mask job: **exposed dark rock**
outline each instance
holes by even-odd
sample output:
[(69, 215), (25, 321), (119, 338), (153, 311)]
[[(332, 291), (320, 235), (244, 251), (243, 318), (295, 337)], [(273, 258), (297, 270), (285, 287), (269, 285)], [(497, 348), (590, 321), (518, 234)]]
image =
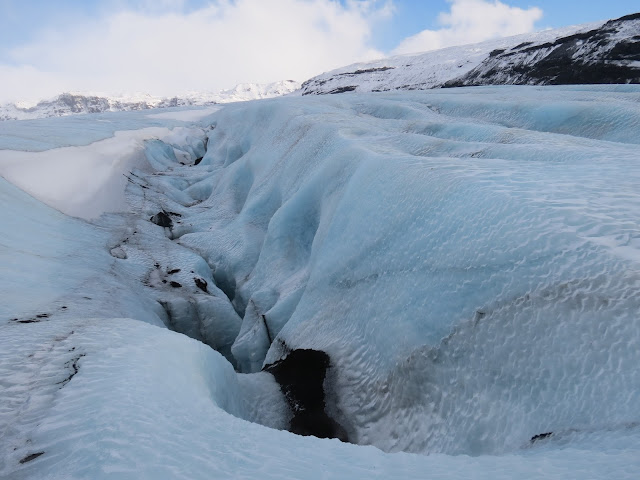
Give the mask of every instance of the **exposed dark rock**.
[(194, 163), (194, 165), (196, 165), (200, 164), (201, 160), (202, 162), (203, 157), (200, 157), (196, 159)]
[(511, 50), (514, 50), (521, 49), (530, 45), (532, 45), (533, 42), (529, 42), (531, 41), (527, 42), (524, 42), (512, 48), (514, 49)]
[(325, 352), (309, 349), (298, 349), (292, 351), (283, 359), (264, 368), (274, 376), (287, 400), (293, 413), (289, 430), (293, 433), (305, 436), (311, 435), (320, 438), (337, 438), (343, 441), (348, 441), (346, 430), (327, 414), (325, 410), (325, 400), (324, 383), (327, 371), (330, 367), (330, 358)]
[(172, 228), (173, 224), (173, 222), (171, 218), (164, 212), (160, 212), (150, 217), (150, 221), (159, 226), (167, 228)]
[[(26, 319), (12, 318), (11, 321), (18, 323), (28, 324), (29, 323), (37, 323), (43, 320), (44, 319), (48, 318), (52, 315), (49, 313), (41, 313), (43, 314), (39, 314), (35, 315), (35, 317)], [(66, 307), (61, 307), (64, 308), (68, 308)]]
[(182, 286), (181, 284), (175, 281), (170, 281), (169, 284), (174, 288), (181, 288)]
[(381, 72), (394, 69), (396, 67), (385, 66), (383, 67), (363, 69), (359, 69), (353, 72), (349, 72), (341, 73), (335, 76), (351, 76), (364, 74), (369, 73)]
[(349, 92), (354, 91), (356, 90), (357, 86), (343, 86), (345, 87), (340, 87), (335, 89), (328, 92), (326, 93), (331, 94), (336, 94)]
[(167, 274), (171, 275), (177, 273), (181, 271), (181, 269), (177, 268), (176, 269), (172, 269), (167, 272)]
[(273, 343), (273, 339), (267, 322), (266, 316), (264, 314), (260, 314), (261, 318), (262, 318), (266, 333), (269, 344)]
[[(616, 20), (618, 21), (636, 20), (640, 19), (640, 12), (632, 14), (630, 14), (619, 18), (619, 19)], [(610, 22), (606, 22), (608, 23), (612, 22), (611, 20)]]
[(534, 443), (541, 440), (546, 439), (552, 436), (553, 434), (553, 432), (545, 432), (547, 433), (543, 433), (535, 435), (530, 439), (530, 443)]
[(201, 289), (202, 291), (207, 292), (207, 285), (208, 285), (207, 281), (201, 278), (195, 276), (194, 281), (197, 287)]
[(81, 354), (76, 357), (68, 362), (67, 363), (66, 365), (70, 365), (72, 369), (72, 371), (67, 378), (60, 382), (57, 383), (62, 385), (60, 388), (64, 387), (78, 372), (79, 370), (78, 362), (81, 358), (85, 356), (85, 354)]
[(19, 461), (20, 464), (23, 464), (31, 461), (37, 458), (45, 453), (46, 452), (35, 452), (37, 453), (33, 453), (26, 456)]

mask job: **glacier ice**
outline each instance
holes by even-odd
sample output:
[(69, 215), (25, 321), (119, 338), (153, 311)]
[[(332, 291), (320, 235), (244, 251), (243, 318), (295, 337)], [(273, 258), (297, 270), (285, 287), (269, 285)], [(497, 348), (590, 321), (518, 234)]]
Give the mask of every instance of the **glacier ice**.
[[(126, 212), (108, 214), (90, 223), (64, 216), (3, 181), (1, 193), (20, 210), (11, 215), (1, 261), (11, 267), (2, 287), (20, 278), (3, 306), (2, 377), (8, 389), (1, 424), (16, 452), (4, 453), (0, 473), (35, 478), (83, 477), (196, 478), (207, 475), (320, 477), (329, 457), (331, 476), (423, 478), (426, 471), (435, 476), (494, 478), (633, 478), (640, 465), (639, 295), (640, 281), (638, 130), (640, 123), (640, 88), (633, 86), (569, 87), (488, 87), (424, 92), (291, 98), (228, 105), (199, 122), (190, 135), (146, 142), (146, 164), (130, 171)], [(325, 352), (331, 361), (324, 383), (327, 412), (358, 446), (295, 436), (263, 427), (286, 428), (292, 416), (272, 376), (261, 369), (302, 348)], [(171, 229), (148, 221), (160, 211), (172, 218)], [(41, 268), (47, 267), (61, 283), (42, 285)], [(52, 223), (61, 227), (56, 243), (48, 238)], [(63, 388), (54, 385), (72, 373), (74, 364), (79, 370)], [(45, 454), (20, 466), (19, 460), (42, 450)], [(20, 232), (30, 232), (32, 241), (20, 246)], [(37, 305), (28, 302), (40, 289), (45, 295)], [(32, 390), (39, 400), (31, 404), (24, 400)], [(157, 326), (186, 333), (198, 342)], [(69, 461), (79, 449), (83, 460)]]
[[(229, 287), (236, 310), (243, 314), (243, 324), (232, 350), (243, 370), (256, 371), (284, 355), (280, 345), (326, 351), (334, 362), (336, 406), (353, 439), (392, 451), (463, 453), (505, 453), (541, 432), (635, 423), (634, 405), (640, 400), (640, 379), (634, 366), (638, 361), (638, 206), (637, 131), (639, 119), (637, 87), (489, 89), (459, 91), (274, 102), (228, 108), (218, 114), (203, 163), (215, 176), (216, 187), (199, 207), (207, 209), (184, 220), (178, 243), (199, 252), (213, 268), (216, 281)], [(625, 345), (613, 363), (606, 362), (613, 337)], [(280, 342), (269, 342), (262, 318)], [(583, 405), (571, 395), (585, 397)]]

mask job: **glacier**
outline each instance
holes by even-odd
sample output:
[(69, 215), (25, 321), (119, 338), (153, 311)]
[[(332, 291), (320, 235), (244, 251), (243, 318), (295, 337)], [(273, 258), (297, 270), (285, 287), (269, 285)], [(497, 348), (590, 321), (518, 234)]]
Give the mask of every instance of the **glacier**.
[[(0, 168), (33, 183), (31, 195), (0, 178), (3, 214), (0, 338), (0, 436), (7, 447), (0, 456), (0, 478), (254, 478), (390, 478), (634, 478), (640, 467), (640, 371), (640, 295), (639, 159), (640, 87), (631, 85), (547, 87), (481, 87), (412, 92), (293, 97), (233, 104), (192, 116), (178, 108), (172, 118), (148, 112), (107, 113), (84, 116), (82, 123), (66, 118), (3, 123), (0, 140)], [(349, 442), (289, 434), (296, 409), (271, 372), (296, 351), (325, 353), (330, 363), (321, 381), (326, 415), (340, 426)], [(94, 209), (63, 212), (71, 192), (62, 187), (44, 196), (36, 181), (57, 168), (60, 179), (77, 169), (67, 158), (88, 153), (90, 163), (125, 179)], [(100, 153), (105, 140), (120, 144), (134, 161), (106, 161)], [(127, 150), (120, 138), (143, 138)]]

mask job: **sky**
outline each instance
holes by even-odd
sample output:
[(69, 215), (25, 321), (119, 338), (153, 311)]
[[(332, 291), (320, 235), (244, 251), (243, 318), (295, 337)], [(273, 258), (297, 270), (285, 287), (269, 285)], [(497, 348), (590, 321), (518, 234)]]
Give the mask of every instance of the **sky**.
[(424, 51), (545, 29), (609, 19), (640, 11), (638, 0), (585, 1), (580, 0), (220, 0), (0, 0), (0, 103), (21, 100), (34, 101), (70, 91), (116, 94), (147, 93), (159, 96), (177, 95), (191, 91), (217, 92), (243, 82), (266, 83), (286, 79), (301, 81), (333, 68), (390, 55)]

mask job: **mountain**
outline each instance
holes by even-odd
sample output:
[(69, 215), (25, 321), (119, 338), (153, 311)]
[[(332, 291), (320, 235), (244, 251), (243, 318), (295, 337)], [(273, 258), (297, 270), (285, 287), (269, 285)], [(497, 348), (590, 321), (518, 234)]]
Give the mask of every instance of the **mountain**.
[(617, 84), (640, 83), (640, 13), (607, 22), (599, 28), (562, 37), (551, 42), (541, 43), (525, 42), (510, 48), (494, 50), (482, 63), (462, 77), (445, 83), (446, 87), (506, 84), (523, 85), (602, 84)]
[(35, 106), (28, 106), (17, 103), (0, 106), (0, 120), (20, 120), (102, 112), (126, 111), (185, 106), (198, 106), (270, 98), (286, 94), (296, 90), (300, 87), (299, 83), (292, 80), (285, 80), (268, 84), (256, 84), (246, 83), (240, 84), (232, 89), (221, 91), (217, 93), (205, 93), (195, 92), (180, 96), (165, 98), (143, 94), (114, 97), (79, 93), (64, 93), (52, 99), (40, 101)]
[(348, 91), (371, 92), (402, 90), (422, 90), (443, 87), (477, 85), (522, 84), (640, 83), (640, 13), (605, 22), (574, 26), (491, 40), (476, 44), (446, 48), (425, 53), (397, 56), (365, 63), (355, 64), (322, 74), (303, 83), (301, 89), (302, 95), (343, 93)]

